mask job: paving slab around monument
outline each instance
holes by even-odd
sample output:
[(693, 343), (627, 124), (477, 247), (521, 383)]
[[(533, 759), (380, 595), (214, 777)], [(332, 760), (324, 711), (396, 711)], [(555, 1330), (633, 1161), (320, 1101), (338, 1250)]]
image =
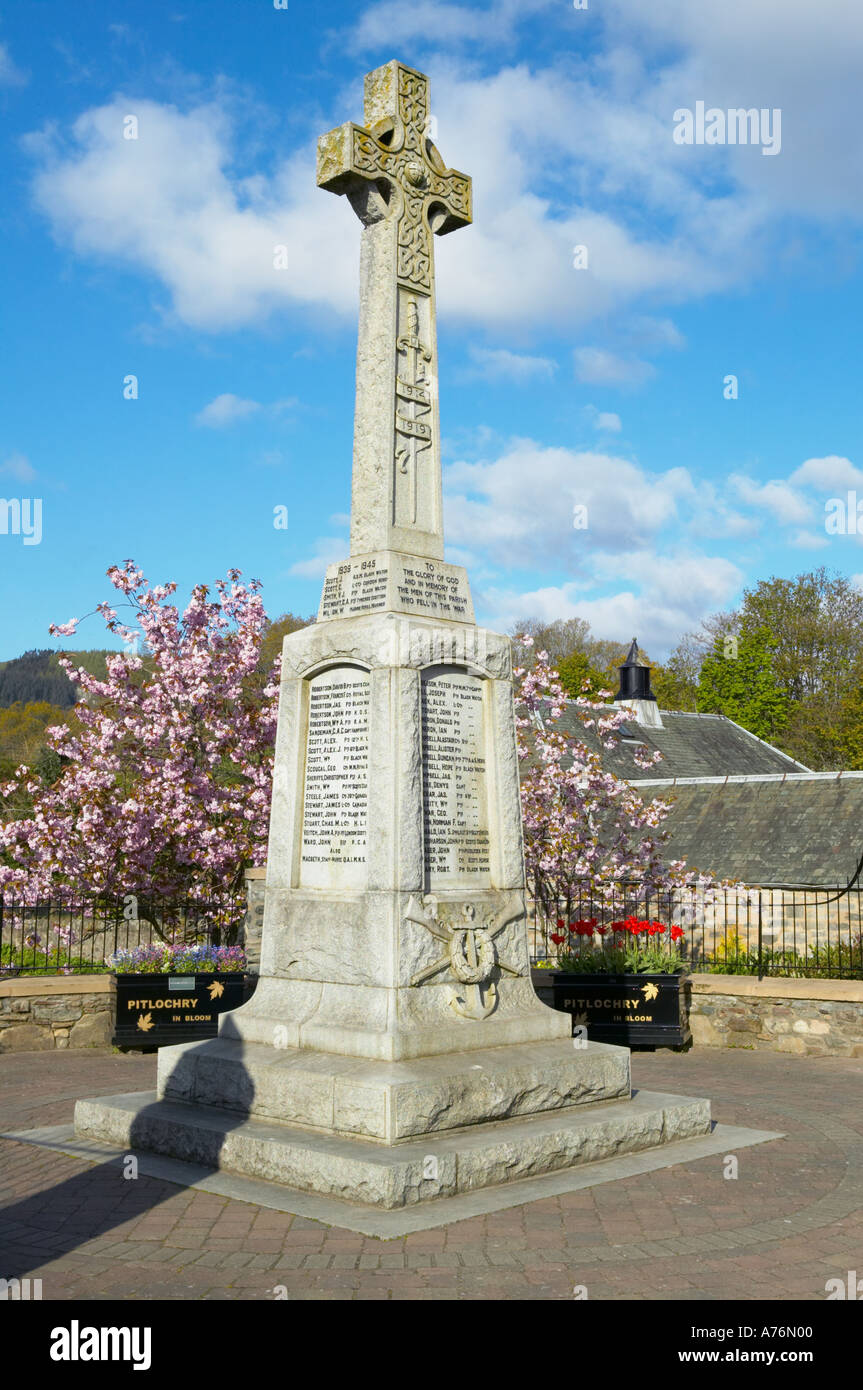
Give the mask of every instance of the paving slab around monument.
[[(83, 1138), (72, 1124), (0, 1133), (0, 1139), (21, 1142), (99, 1163), (123, 1163), (130, 1153), (137, 1157), (139, 1174), (305, 1218), (384, 1240), (433, 1229), (528, 1203), (609, 1183), (717, 1154), (722, 1154), (786, 1137), (781, 1133), (729, 1125), (714, 1125), (709, 1133), (678, 1139), (667, 1139), (660, 1145), (623, 1153), (619, 1156), (512, 1181), (393, 1210), (377, 1210), (364, 1203), (290, 1189), (282, 1183), (257, 1179), (155, 1153)], [(102, 1103), (114, 1109), (121, 1130), (124, 1117), (133, 1113), (140, 1096), (106, 1098)], [(182, 1127), (182, 1106), (176, 1106), (176, 1122)]]
[[(108, 1297), (141, 1301), (370, 1300), (559, 1301), (571, 1306), (574, 1285), (585, 1286), (590, 1300), (824, 1300), (826, 1282), (859, 1267), (863, 1238), (863, 1115), (859, 1103), (863, 1060), (696, 1048), (686, 1053), (635, 1053), (632, 1062), (635, 1088), (711, 1096), (721, 1148), (707, 1153), (708, 1140), (695, 1140), (517, 1184), (522, 1205), (497, 1207), (494, 1188), (453, 1199), (447, 1213), (429, 1204), (397, 1213), (366, 1212), (356, 1230), (347, 1224), (349, 1205), (296, 1194), (270, 1184), (241, 1182), (228, 1174), (173, 1170), (169, 1159), (140, 1156), (137, 1181), (127, 1181), (116, 1151), (68, 1140), (76, 1098), (154, 1088), (156, 1057), (93, 1050), (4, 1055), (0, 1061), (0, 1134), (54, 1130), (51, 1146), (0, 1137), (0, 1233), (5, 1275), (42, 1278), (44, 1300), (84, 1301)], [(785, 1138), (743, 1147), (736, 1142), (738, 1129), (783, 1133)], [(428, 1223), (400, 1234), (376, 1229), (391, 1218)], [(736, 1180), (729, 1180), (728, 1155), (738, 1157)]]

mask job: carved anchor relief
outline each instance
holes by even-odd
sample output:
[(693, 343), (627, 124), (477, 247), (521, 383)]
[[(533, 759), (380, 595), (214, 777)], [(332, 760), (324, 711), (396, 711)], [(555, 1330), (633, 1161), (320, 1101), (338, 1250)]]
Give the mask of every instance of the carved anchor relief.
[(460, 923), (452, 923), (438, 909), (436, 898), (427, 898), (421, 905), (412, 895), (404, 919), (425, 927), (437, 940), (446, 944), (446, 953), (413, 976), (410, 983), (414, 988), (448, 967), (464, 989), (450, 1000), (451, 1006), (460, 1016), (479, 1022), (493, 1013), (498, 1001), (497, 985), (490, 979), (495, 967), (517, 978), (523, 971), (498, 958), (494, 939), (511, 923), (522, 915), (520, 909), (503, 909), (494, 917), (488, 917), (481, 926), (474, 922), (476, 911), (473, 904), (467, 903), (462, 908)]

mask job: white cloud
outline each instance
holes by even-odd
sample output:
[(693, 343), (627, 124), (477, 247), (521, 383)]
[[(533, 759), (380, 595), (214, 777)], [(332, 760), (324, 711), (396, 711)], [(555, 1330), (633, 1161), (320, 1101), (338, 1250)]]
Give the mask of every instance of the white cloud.
[(654, 370), (649, 363), (635, 359), (625, 359), (607, 350), (596, 347), (582, 347), (574, 350), (576, 378), (585, 383), (612, 386), (632, 386), (642, 384), (654, 374)]
[(745, 475), (733, 474), (729, 478), (729, 482), (743, 501), (754, 507), (766, 510), (780, 525), (811, 522), (813, 509), (810, 503), (784, 481), (771, 481), (761, 485)]
[[(678, 501), (695, 496), (692, 480), (685, 469), (673, 469), (661, 475), (650, 475), (626, 459), (599, 453), (541, 446), (530, 440), (515, 440), (494, 462), (455, 462), (444, 469), (446, 535), (453, 545), (505, 557), (508, 565), (532, 568), (537, 562), (564, 559), (580, 565), (587, 534), (591, 546), (617, 551), (654, 537), (661, 527), (677, 518)], [(588, 507), (588, 531), (573, 529), (573, 509), (577, 504)]]
[(207, 404), (194, 418), (197, 425), (210, 428), (224, 428), (259, 411), (261, 407), (260, 403), (250, 399), (241, 398), (231, 393), (223, 393)]
[[(729, 0), (720, 8), (684, 0), (608, 0), (580, 16), (563, 0), (497, 0), (487, 6), (389, 0), (365, 8), (348, 38), (363, 47), (406, 43), (455, 52), (433, 63), (432, 107), (442, 156), (473, 176), (478, 222), (456, 236), (437, 239), (439, 305), (446, 316), (493, 330), (574, 328), (624, 312), (630, 316), (626, 353), (630, 374), (650, 370), (640, 359), (683, 344), (671, 318), (643, 314), (645, 300), (672, 305), (745, 284), (774, 256), (777, 219), (788, 210), (821, 220), (837, 215), (863, 216), (863, 143), (850, 139), (847, 112), (856, 106), (863, 47), (863, 9), (856, 0), (828, 0), (814, 23), (812, 6), (776, 0)], [(351, 212), (314, 187), (314, 138), (324, 125), (319, 115), (294, 157), (249, 175), (229, 110), (212, 103), (189, 111), (125, 95), (79, 116), (67, 138), (59, 127), (29, 141), (40, 166), (35, 197), (60, 240), (80, 254), (120, 261), (156, 280), (177, 319), (204, 331), (219, 332), (313, 306), (355, 317), (359, 228)], [(768, 160), (746, 147), (680, 148), (671, 140), (673, 110), (704, 98), (722, 105), (783, 106), (782, 156)], [(517, 62), (479, 73), (473, 56), (477, 45), (506, 43), (539, 17), (548, 40), (590, 22), (594, 40), (572, 65)], [(118, 139), (124, 113), (139, 115), (139, 140)], [(341, 97), (324, 120), (362, 119)], [(574, 246), (588, 248), (589, 269), (573, 267)], [(288, 269), (272, 265), (276, 245), (288, 247)], [(801, 257), (806, 248), (804, 222), (793, 253)]]
[(596, 417), (594, 423), (594, 427), (597, 431), (619, 433), (622, 429), (622, 423), (619, 415), (612, 412), (599, 412)]
[[(275, 309), (313, 304), (346, 312), (356, 304), (359, 228), (348, 207), (338, 210), (316, 187), (311, 150), (279, 165), (270, 176), (239, 177), (231, 169), (237, 157), (229, 114), (212, 103), (183, 114), (174, 107), (126, 96), (86, 112), (74, 122), (67, 144), (51, 129), (28, 141), (28, 147), (42, 165), (34, 181), (35, 201), (52, 223), (56, 235), (80, 253), (126, 263), (155, 277), (170, 295), (172, 312), (180, 321), (207, 332), (232, 329), (264, 318)], [(139, 118), (138, 140), (122, 139), (123, 117), (132, 111)], [(287, 247), (287, 269), (279, 267), (278, 247)]]
[(539, 378), (551, 378), (557, 369), (557, 363), (550, 358), (514, 353), (505, 349), (487, 349), (479, 347), (470, 347), (470, 355), (475, 365), (463, 373), (464, 378), (479, 377), (491, 381), (500, 380), (518, 383), (533, 381)]
[(630, 343), (643, 349), (660, 350), (670, 349), (681, 350), (686, 344), (686, 339), (673, 322), (667, 318), (662, 319), (646, 316), (632, 318), (626, 325), (626, 333)]
[(858, 469), (848, 458), (832, 455), (808, 459), (792, 473), (789, 480), (791, 484), (823, 491), (832, 490), (844, 491), (849, 490), (859, 490), (863, 496), (863, 470)]
[(418, 42), (425, 46), (446, 47), (469, 43), (487, 46), (498, 45), (511, 39), (517, 26), (556, 4), (560, 0), (494, 0), (485, 8), (428, 0), (413, 0), (409, 6), (402, 0), (381, 0), (366, 9), (349, 37), (350, 47), (360, 50)]
[(11, 476), (22, 482), (30, 482), (37, 476), (35, 470), (25, 455), (19, 452), (14, 452), (6, 457), (0, 466), (0, 473)]
[(9, 52), (8, 45), (0, 42), (0, 87), (12, 87), (25, 85), (28, 80), (27, 75), (16, 66)]
[(822, 549), (830, 545), (830, 539), (826, 534), (814, 532), (809, 530), (801, 529), (791, 534), (788, 539), (788, 544), (798, 549)]
[[(433, 99), (443, 157), (472, 174), (479, 220), (455, 237), (436, 238), (440, 309), (454, 318), (505, 330), (582, 324), (649, 293), (677, 300), (698, 296), (746, 276), (752, 218), (728, 199), (719, 207), (691, 189), (668, 151), (658, 162), (650, 157), (660, 124), (655, 116), (628, 118), (626, 104), (602, 95), (586, 77), (516, 66), (483, 78), (444, 66), (436, 77)], [(78, 117), (68, 134), (57, 125), (30, 136), (25, 144), (37, 165), (34, 196), (59, 240), (79, 254), (121, 262), (154, 278), (169, 297), (169, 310), (179, 321), (209, 333), (228, 330), (312, 305), (355, 317), (360, 228), (350, 209), (315, 187), (314, 139), (270, 170), (245, 177), (230, 108), (210, 103), (189, 110), (123, 95)], [(632, 206), (647, 193), (672, 219), (661, 232), (643, 231), (650, 219), (632, 218)], [(591, 208), (591, 196), (613, 203), (609, 180), (620, 182), (620, 213)], [(122, 139), (123, 119), (131, 111), (139, 117), (138, 140)], [(573, 269), (573, 246), (589, 246), (590, 270)], [(652, 169), (658, 187), (630, 186), (638, 170)], [(667, 344), (669, 330), (653, 328), (655, 349)], [(275, 267), (274, 250), (287, 247), (287, 269)], [(563, 187), (585, 189), (579, 201)], [(340, 107), (333, 122), (353, 113)], [(549, 178), (555, 197), (542, 192)]]
[(313, 555), (291, 565), (288, 572), (291, 576), (315, 580), (322, 579), (328, 566), (345, 560), (348, 546), (345, 538), (322, 537), (315, 540)]
[[(499, 629), (507, 630), (522, 617), (534, 616), (546, 621), (577, 616), (586, 619), (597, 636), (624, 642), (636, 634), (640, 643), (661, 660), (679, 640), (682, 633), (695, 627), (705, 614), (727, 605), (739, 592), (744, 576), (734, 564), (723, 558), (679, 550), (659, 558), (654, 551), (635, 552), (623, 567), (614, 560), (621, 581), (636, 579), (638, 588), (626, 586), (613, 593), (596, 593), (597, 583), (574, 582), (527, 591), (487, 587), (476, 595), (482, 620)], [(611, 571), (610, 557), (604, 569)]]
[(605, 0), (606, 42), (613, 47), (645, 51), (655, 60), (670, 50), (675, 55), (656, 84), (656, 97), (667, 113), (669, 128), (673, 110), (703, 100), (720, 107), (781, 108), (783, 136), (781, 156), (764, 159), (757, 149), (718, 150), (705, 147), (680, 151), (681, 159), (704, 178), (723, 164), (732, 170), (739, 189), (768, 197), (772, 216), (794, 209), (809, 219), (863, 213), (863, 146), (851, 136), (848, 113), (856, 108), (863, 55), (863, 9), (856, 0), (827, 0), (819, 6), (817, 23), (813, 23), (814, 8), (807, 0), (722, 0), (722, 4), (695, 4), (688, 0)]
[(261, 465), (267, 467), (279, 467), (286, 462), (285, 457), (281, 449), (275, 448), (263, 450), (258, 457), (257, 462)]

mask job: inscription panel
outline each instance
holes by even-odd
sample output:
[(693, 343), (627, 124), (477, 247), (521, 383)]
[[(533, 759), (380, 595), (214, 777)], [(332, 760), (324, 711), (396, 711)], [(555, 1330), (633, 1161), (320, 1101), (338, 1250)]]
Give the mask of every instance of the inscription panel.
[(474, 612), (465, 570), (461, 567), (389, 552), (346, 560), (328, 568), (318, 615), (318, 622), (379, 611), (390, 611), (473, 624)]
[(438, 562), (397, 557), (394, 600), (398, 611), (414, 613), (418, 615), (467, 622), (473, 622), (473, 610), (464, 571)]
[(385, 557), (370, 557), (364, 560), (351, 560), (328, 567), (318, 616), (321, 621), (335, 618), (352, 616), (386, 609), (388, 593), (388, 565)]
[(443, 670), (424, 675), (422, 685), (422, 739), (424, 794), (424, 845), (427, 889), (455, 886), (484, 886), (490, 880), (490, 855), (484, 725), (483, 680), (456, 670)]
[(310, 680), (308, 724), (306, 750), (300, 880), (302, 886), (326, 888), (362, 888), (366, 881), (368, 774), (369, 677), (366, 673), (354, 667), (341, 666), (326, 671)]

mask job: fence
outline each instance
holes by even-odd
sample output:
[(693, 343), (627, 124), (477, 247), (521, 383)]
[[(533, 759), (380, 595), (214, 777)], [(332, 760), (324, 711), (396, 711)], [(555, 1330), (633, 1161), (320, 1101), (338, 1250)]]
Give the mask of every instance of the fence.
[(211, 901), (149, 901), (131, 895), (68, 902), (46, 899), (28, 905), (0, 896), (0, 977), (18, 974), (75, 973), (96, 973), (107, 968), (104, 960), (118, 950), (159, 943), (182, 944), (236, 945), (241, 938), (246, 908), (245, 893)]
[(533, 958), (556, 958), (567, 946), (551, 942), (551, 934), (567, 933), (570, 922), (594, 918), (601, 927), (632, 915), (683, 927), (685, 954), (692, 970), (738, 974), (863, 979), (863, 906), (859, 881), (838, 891), (811, 885), (786, 885), (705, 890), (697, 887), (650, 892), (637, 882), (574, 885), (567, 899), (543, 903), (534, 900)]

